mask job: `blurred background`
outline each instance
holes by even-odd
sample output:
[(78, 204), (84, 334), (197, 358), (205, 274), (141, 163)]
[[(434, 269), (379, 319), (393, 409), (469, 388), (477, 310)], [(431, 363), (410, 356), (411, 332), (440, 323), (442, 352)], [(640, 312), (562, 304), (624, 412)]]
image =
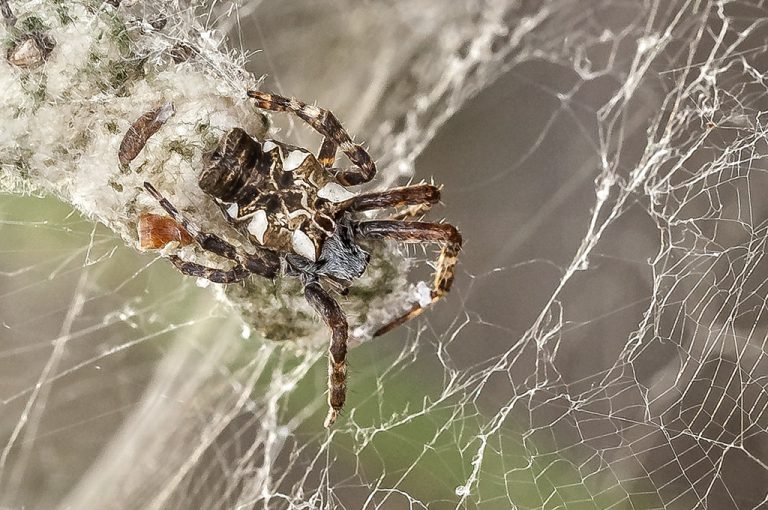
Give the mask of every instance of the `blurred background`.
[[(765, 138), (766, 6), (759, 2), (612, 1), (441, 1), (266, 0), (252, 3), (192, 5), (211, 25), (229, 33), (230, 47), (250, 54), (249, 71), (264, 78), (262, 89), (317, 102), (335, 112), (350, 132), (366, 142), (382, 170), (374, 188), (429, 178), (443, 185), (443, 204), (427, 216), (457, 225), (466, 239), (454, 289), (446, 300), (412, 323), (350, 352), (350, 392), (344, 416), (330, 435), (321, 426), (325, 408), (325, 353), (243, 335), (242, 320), (164, 261), (125, 247), (110, 232), (50, 198), (4, 196), (0, 202), (0, 489), (0, 508), (228, 509), (232, 508), (759, 509), (768, 497), (766, 422), (766, 263)], [(320, 140), (299, 123), (275, 116), (280, 138), (309, 148)], [(433, 251), (411, 250), (421, 264), (412, 278), (427, 276)]]

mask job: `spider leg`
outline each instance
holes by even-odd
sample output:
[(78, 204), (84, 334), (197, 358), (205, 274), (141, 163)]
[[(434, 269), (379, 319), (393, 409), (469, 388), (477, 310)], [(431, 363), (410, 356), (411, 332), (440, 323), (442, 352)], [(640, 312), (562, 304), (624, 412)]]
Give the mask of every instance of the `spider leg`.
[(440, 191), (438, 187), (427, 184), (418, 184), (410, 186), (389, 189), (384, 191), (361, 194), (339, 203), (334, 206), (337, 211), (346, 211), (355, 212), (392, 207), (410, 206), (398, 216), (398, 220), (401, 216), (410, 217), (426, 212), (431, 206), (440, 201)]
[(279, 255), (275, 252), (262, 247), (256, 247), (257, 251), (252, 254), (243, 252), (217, 235), (203, 232), (180, 212), (148, 182), (144, 182), (144, 187), (159, 203), (168, 214), (189, 233), (194, 240), (204, 249), (222, 257), (234, 261), (239, 265), (232, 271), (236, 271), (239, 267), (243, 267), (248, 271), (270, 279), (276, 276), (280, 267)]
[(208, 267), (191, 262), (187, 262), (176, 256), (169, 256), (170, 260), (179, 271), (185, 275), (198, 277), (207, 279), (215, 283), (221, 283), (225, 284), (238, 282), (243, 280), (249, 276), (250, 272), (240, 265), (239, 265), (228, 271)]
[(363, 147), (354, 143), (337, 118), (329, 111), (313, 105), (308, 105), (296, 99), (251, 90), (246, 93), (256, 100), (256, 104), (260, 109), (293, 113), (302, 119), (329, 141), (324, 140), (320, 158), (326, 162), (330, 160), (330, 146), (331, 142), (340, 148), (357, 168), (339, 169), (335, 175), (339, 183), (346, 186), (362, 184), (371, 180), (376, 173), (376, 168), (372, 159)]
[(426, 214), (432, 206), (434, 204), (428, 203), (422, 203), (420, 204), (415, 204), (407, 207), (403, 210), (391, 216), (390, 219), (395, 220), (407, 220), (420, 217)]
[(322, 166), (326, 169), (330, 169), (335, 162), (336, 158), (337, 144), (331, 139), (329, 137), (324, 138), (318, 153), (317, 159)]
[(373, 337), (382, 335), (422, 313), (426, 307), (441, 299), (450, 289), (454, 279), (454, 271), (462, 244), (462, 237), (456, 228), (449, 224), (397, 221), (399, 220), (378, 220), (360, 222), (355, 225), (356, 235), (360, 238), (387, 238), (406, 243), (435, 242), (443, 245), (439, 256), (429, 303), (414, 303), (404, 314), (381, 327), (374, 333)]
[(336, 301), (316, 281), (307, 283), (304, 289), (305, 297), (308, 302), (322, 318), (332, 332), (331, 341), (329, 346), (328, 393), (329, 412), (324, 424), (327, 429), (334, 424), (344, 404), (346, 395), (347, 365), (346, 361), (348, 332), (348, 324), (344, 312)]

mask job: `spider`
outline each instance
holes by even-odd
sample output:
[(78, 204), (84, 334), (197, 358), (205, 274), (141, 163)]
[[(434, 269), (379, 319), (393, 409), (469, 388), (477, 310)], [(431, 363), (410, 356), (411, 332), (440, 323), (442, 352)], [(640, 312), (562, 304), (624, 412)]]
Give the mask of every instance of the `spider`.
[[(201, 189), (216, 201), (229, 224), (250, 241), (248, 250), (237, 248), (216, 234), (203, 232), (148, 182), (143, 183), (145, 188), (202, 249), (234, 262), (231, 270), (214, 269), (173, 256), (169, 257), (174, 266), (183, 274), (225, 284), (241, 281), (253, 274), (271, 279), (281, 276), (296, 277), (301, 281), (305, 298), (330, 329), (328, 393), (329, 411), (324, 425), (329, 428), (336, 420), (346, 400), (348, 323), (345, 314), (331, 292), (345, 296), (350, 285), (365, 272), (370, 256), (357, 242), (369, 239), (389, 239), (406, 243), (439, 243), (442, 247), (437, 263), (429, 303), (414, 303), (401, 315), (377, 330), (373, 336), (382, 335), (417, 315), (448, 292), (454, 279), (454, 270), (462, 242), (461, 234), (451, 224), (408, 221), (425, 212), (441, 198), (439, 188), (426, 183), (355, 195), (347, 187), (369, 182), (377, 171), (371, 156), (353, 141), (331, 112), (295, 99), (249, 90), (259, 109), (296, 114), (324, 137), (317, 157), (305, 149), (274, 140), (257, 141), (240, 128), (233, 128), (223, 136), (215, 150), (207, 155), (197, 182)], [(359, 219), (356, 212), (402, 207), (406, 209), (390, 219)], [(339, 147), (354, 166), (347, 168), (333, 167)]]

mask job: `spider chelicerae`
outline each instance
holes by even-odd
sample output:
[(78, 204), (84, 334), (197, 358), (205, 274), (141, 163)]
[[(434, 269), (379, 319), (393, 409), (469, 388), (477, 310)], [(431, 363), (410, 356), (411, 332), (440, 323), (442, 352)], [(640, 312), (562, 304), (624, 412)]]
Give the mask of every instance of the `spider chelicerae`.
[[(460, 233), (450, 224), (412, 221), (440, 200), (440, 189), (427, 183), (355, 195), (345, 187), (367, 183), (375, 176), (376, 168), (370, 155), (353, 141), (331, 112), (297, 100), (250, 90), (248, 94), (262, 110), (294, 113), (324, 137), (317, 157), (305, 149), (274, 140), (257, 141), (237, 127), (225, 134), (214, 151), (208, 155), (198, 180), (200, 188), (218, 203), (227, 221), (251, 242), (247, 250), (239, 249), (215, 234), (203, 232), (146, 181), (144, 187), (201, 248), (235, 263), (231, 270), (216, 269), (170, 256), (171, 262), (184, 274), (226, 284), (241, 281), (253, 274), (271, 279), (280, 276), (298, 277), (303, 285), (305, 298), (330, 329), (328, 396), (329, 410), (324, 426), (330, 427), (336, 420), (346, 398), (348, 324), (344, 312), (331, 293), (345, 295), (352, 282), (365, 272), (370, 256), (357, 242), (368, 239), (390, 239), (406, 243), (437, 243), (443, 245), (437, 263), (430, 303), (418, 302), (411, 304), (406, 312), (377, 330), (373, 336), (382, 335), (421, 313), (425, 307), (443, 297), (450, 289), (462, 240)], [(386, 208), (401, 208), (401, 212), (388, 219), (359, 219), (355, 213)], [(354, 166), (348, 168), (334, 168), (337, 149), (341, 149)]]

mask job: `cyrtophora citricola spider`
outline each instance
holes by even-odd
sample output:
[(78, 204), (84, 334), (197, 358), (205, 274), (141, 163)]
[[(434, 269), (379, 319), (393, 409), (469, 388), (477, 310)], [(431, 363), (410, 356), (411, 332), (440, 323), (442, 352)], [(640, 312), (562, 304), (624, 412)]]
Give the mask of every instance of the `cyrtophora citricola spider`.
[[(215, 149), (207, 155), (198, 182), (201, 189), (217, 203), (226, 221), (248, 241), (247, 248), (238, 248), (216, 234), (204, 232), (148, 182), (143, 185), (179, 227), (150, 227), (140, 231), (141, 246), (158, 247), (157, 238), (182, 241), (184, 231), (203, 249), (232, 262), (235, 266), (226, 270), (187, 261), (175, 254), (168, 257), (183, 274), (225, 284), (240, 282), (252, 275), (273, 279), (279, 276), (296, 277), (301, 283), (305, 299), (331, 330), (328, 376), (328, 413), (324, 426), (332, 426), (345, 403), (346, 395), (349, 327), (345, 313), (330, 292), (347, 296), (351, 284), (364, 274), (371, 256), (360, 244), (372, 239), (390, 239), (405, 243), (438, 243), (442, 246), (428, 302), (414, 302), (406, 312), (382, 325), (372, 335), (379, 336), (416, 316), (450, 290), (462, 239), (456, 228), (449, 224), (412, 221), (413, 217), (439, 201), (440, 193), (435, 185), (420, 184), (361, 194), (352, 193), (345, 187), (366, 183), (375, 176), (376, 167), (368, 153), (353, 141), (332, 113), (297, 100), (250, 90), (248, 94), (263, 110), (291, 112), (304, 120), (324, 137), (317, 157), (308, 150), (274, 140), (257, 141), (241, 128), (234, 128), (224, 135)], [(118, 154), (121, 163), (135, 158), (143, 145), (163, 124), (157, 119), (172, 111), (171, 105), (144, 114), (128, 131)], [(400, 207), (403, 211), (397, 218), (380, 220), (361, 219), (354, 213)], [(348, 168), (335, 168), (336, 154), (339, 148), (354, 165)]]
[[(345, 187), (365, 183), (374, 177), (375, 167), (366, 152), (350, 140), (332, 116), (324, 117), (324, 110), (256, 92), (250, 99), (245, 92), (259, 84), (243, 69), (243, 58), (221, 51), (222, 38), (187, 18), (183, 24), (158, 22), (158, 15), (173, 16), (173, 11), (153, 11), (152, 4), (76, 1), (0, 2), (0, 36), (8, 46), (4, 58), (0, 59), (0, 113), (5, 125), (0, 133), (0, 189), (15, 193), (52, 193), (85, 215), (107, 226), (128, 244), (143, 250), (162, 249), (162, 255), (183, 257), (186, 270), (220, 265), (222, 254), (234, 256), (235, 267), (215, 268), (213, 275), (239, 276), (243, 273), (237, 263), (254, 262), (242, 256), (257, 249), (278, 253), (278, 268), (265, 263), (264, 274), (270, 271), (295, 278), (247, 278), (237, 285), (217, 286), (216, 296), (241, 316), (251, 331), (259, 332), (266, 340), (294, 340), (295, 346), (324, 342), (326, 335), (317, 327), (317, 309), (333, 329), (332, 394), (334, 420), (343, 400), (346, 347), (371, 338), (419, 313), (447, 290), (461, 238), (452, 226), (413, 221), (439, 200), (439, 189), (426, 184), (355, 196)], [(245, 206), (257, 204), (255, 197), (235, 196), (225, 208), (214, 200), (233, 190), (228, 188), (210, 193), (199, 183), (201, 169), (239, 175), (270, 159), (292, 178), (302, 177), (303, 183), (276, 182), (273, 190), (284, 210), (285, 218), (277, 219), (274, 209), (266, 208), (249, 216)], [(295, 146), (267, 141), (270, 120), (264, 110), (292, 110), (329, 133), (317, 157)], [(398, 242), (435, 242), (444, 245), (434, 285), (407, 282), (412, 261), (397, 248)], [(163, 216), (144, 182), (194, 221), (200, 229)], [(387, 221), (361, 221), (373, 209), (405, 205), (405, 209)], [(332, 169), (337, 148), (347, 153), (355, 167), (349, 171)], [(200, 249), (202, 232), (217, 232), (222, 242), (214, 250)], [(226, 156), (254, 157), (254, 161), (220, 161), (212, 167), (211, 156), (217, 149)], [(349, 292), (344, 301), (345, 314), (319, 282), (333, 293)], [(252, 273), (253, 266), (238, 264)]]

